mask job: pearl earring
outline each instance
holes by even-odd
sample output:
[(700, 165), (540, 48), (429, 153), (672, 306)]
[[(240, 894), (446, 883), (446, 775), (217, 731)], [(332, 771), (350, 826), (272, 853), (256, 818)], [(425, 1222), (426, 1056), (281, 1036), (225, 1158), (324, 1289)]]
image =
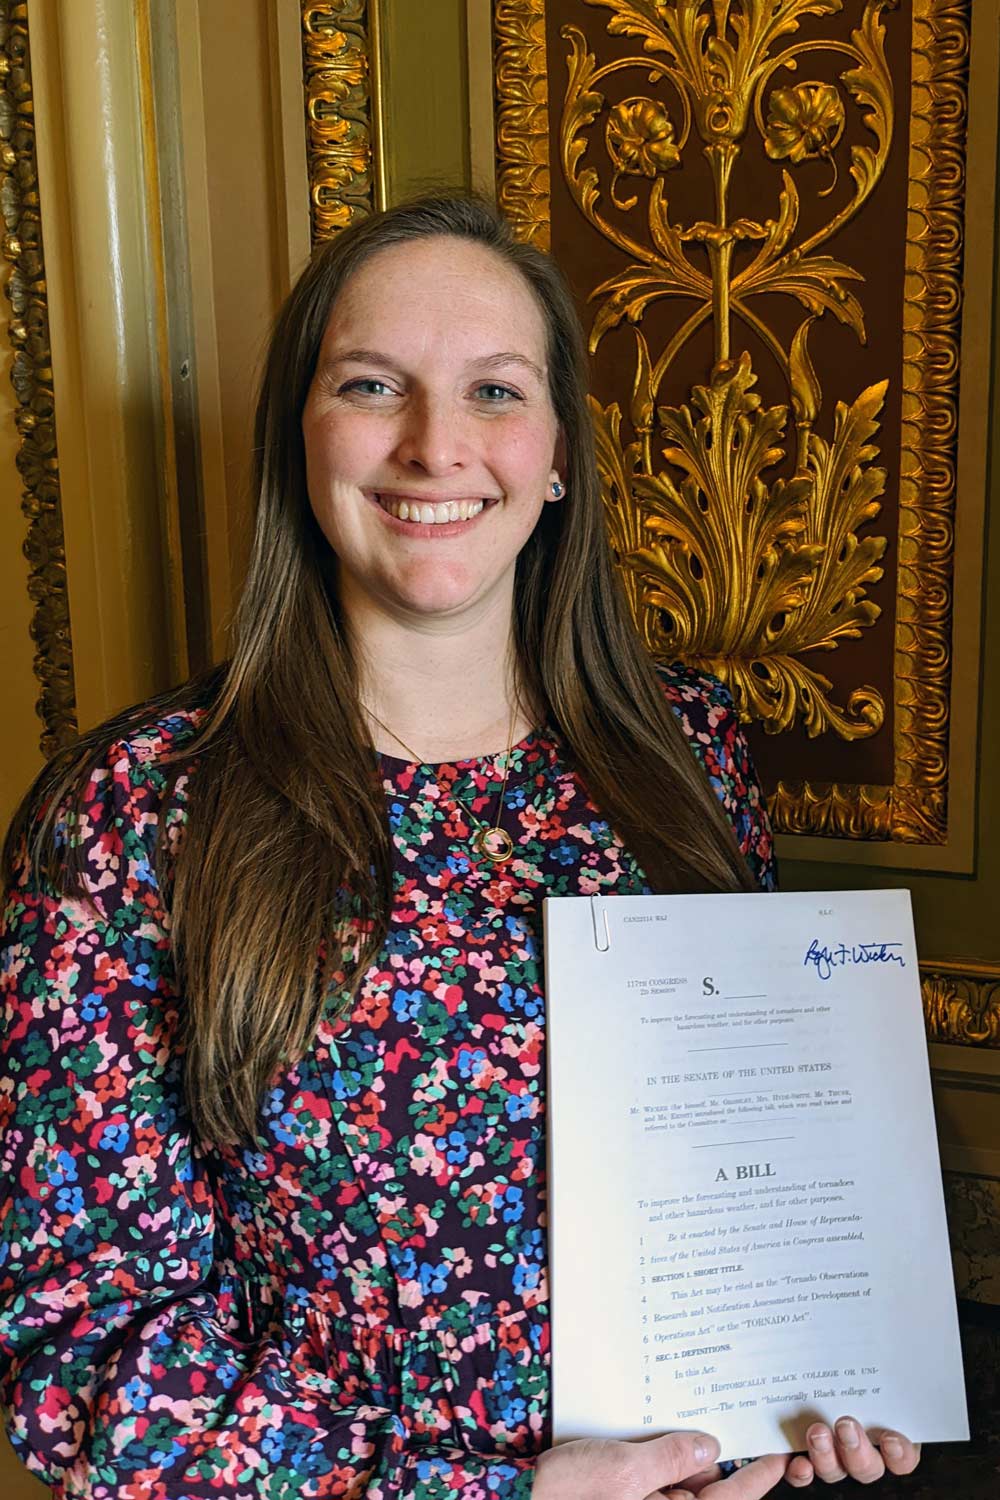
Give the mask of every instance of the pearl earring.
[(561, 499), (565, 492), (565, 488), (559, 480), (554, 480), (551, 485), (551, 488), (554, 499)]

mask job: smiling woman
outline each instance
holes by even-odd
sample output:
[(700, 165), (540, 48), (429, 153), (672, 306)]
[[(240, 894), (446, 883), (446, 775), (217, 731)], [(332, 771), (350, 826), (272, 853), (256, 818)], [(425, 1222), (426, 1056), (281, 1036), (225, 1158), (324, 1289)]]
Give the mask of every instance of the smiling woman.
[(522, 275), (477, 242), (443, 235), (384, 249), (358, 269), (338, 299), (324, 336), (303, 416), (307, 481), (313, 511), (336, 560), (336, 592), (363, 639), (387, 615), (402, 622), (414, 615), (428, 621), (462, 616), (467, 645), (480, 654), (478, 637), (485, 631), (493, 644), (509, 634), (516, 561), (560, 479), (558, 424), (548, 390), (545, 323), (536, 299)]
[(60, 1495), (245, 1500), (258, 1496), (434, 1497), (635, 1500), (678, 1482), (720, 1500), (756, 1500), (775, 1483), (913, 1468), (913, 1445), (887, 1434), (881, 1455), (855, 1426), (818, 1428), (809, 1458), (768, 1457), (721, 1479), (709, 1438), (549, 1446), (542, 907), (545, 896), (770, 888), (774, 879), (767, 817), (731, 700), (718, 683), (677, 665), (657, 670), (640, 645), (611, 567), (588, 412), (582, 335), (559, 270), (480, 202), (439, 196), (393, 209), (348, 229), (316, 255), (287, 301), (273, 336), (256, 418), (256, 541), (228, 662), (160, 699), (124, 711), (53, 761), (27, 796), (5, 844), (4, 1026), (0, 1043), (0, 1145), (10, 1192), (0, 1273), (0, 1381), (15, 1449)]

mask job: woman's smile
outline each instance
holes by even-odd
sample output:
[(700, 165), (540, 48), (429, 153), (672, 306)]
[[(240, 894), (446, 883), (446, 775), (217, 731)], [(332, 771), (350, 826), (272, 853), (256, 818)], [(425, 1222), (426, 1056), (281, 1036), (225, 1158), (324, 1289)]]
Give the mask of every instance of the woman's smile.
[(451, 496), (389, 491), (377, 491), (368, 496), (378, 507), (393, 530), (417, 538), (439, 539), (463, 533), (488, 509), (499, 502), (496, 498), (472, 496)]

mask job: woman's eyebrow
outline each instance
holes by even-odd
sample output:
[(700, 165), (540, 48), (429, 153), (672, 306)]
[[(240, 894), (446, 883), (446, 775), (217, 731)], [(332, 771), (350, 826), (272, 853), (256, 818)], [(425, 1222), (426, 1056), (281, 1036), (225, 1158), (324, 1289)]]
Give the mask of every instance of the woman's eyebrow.
[(373, 365), (392, 370), (397, 373), (402, 373), (402, 367), (388, 355), (371, 349), (358, 348), (344, 351), (334, 351), (322, 359), (322, 368), (328, 368), (345, 363)]
[[(405, 373), (402, 366), (388, 354), (371, 349), (358, 348), (331, 352), (322, 362), (322, 368), (327, 369), (346, 363), (373, 365), (400, 374)], [(469, 360), (469, 368), (490, 369), (513, 365), (525, 368), (541, 382), (545, 381), (545, 373), (536, 363), (526, 356), (515, 352), (498, 352), (498, 353)]]
[(511, 352), (504, 352), (471, 361), (470, 364), (478, 368), (492, 369), (496, 367), (513, 365), (525, 368), (529, 371), (540, 381), (544, 382), (545, 375), (542, 369), (526, 356)]

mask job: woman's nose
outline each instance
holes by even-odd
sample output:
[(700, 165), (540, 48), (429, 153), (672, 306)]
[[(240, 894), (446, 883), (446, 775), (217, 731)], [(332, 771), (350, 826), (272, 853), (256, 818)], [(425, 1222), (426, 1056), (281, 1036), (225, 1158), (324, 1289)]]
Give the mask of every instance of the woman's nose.
[(460, 414), (456, 413), (452, 404), (425, 398), (412, 404), (408, 412), (397, 449), (397, 458), (406, 467), (419, 469), (429, 474), (444, 474), (464, 465), (468, 457), (468, 447)]

